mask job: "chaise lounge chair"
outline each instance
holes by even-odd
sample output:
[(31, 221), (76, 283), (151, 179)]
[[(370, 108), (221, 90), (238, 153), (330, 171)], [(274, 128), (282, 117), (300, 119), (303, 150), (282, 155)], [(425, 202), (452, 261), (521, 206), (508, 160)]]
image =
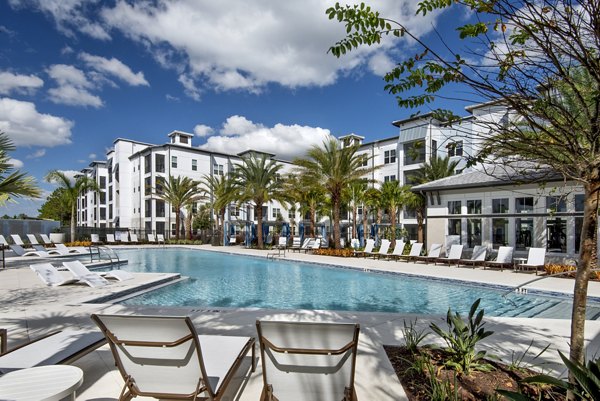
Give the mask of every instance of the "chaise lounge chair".
[(21, 345), (10, 350), (6, 348), (7, 338), (7, 329), (0, 329), (0, 374), (4, 374), (16, 370), (45, 365), (65, 364), (69, 364), (104, 344), (106, 340), (100, 331), (83, 331), (67, 330), (54, 332), (30, 342)]
[(487, 261), (484, 265), (484, 270), (486, 267), (495, 268), (500, 268), (501, 272), (505, 267), (512, 267), (513, 247), (502, 246), (499, 247), (497, 257), (495, 261)]
[(44, 284), (48, 286), (59, 286), (81, 282), (76, 278), (72, 277), (68, 278), (64, 278), (62, 274), (50, 263), (42, 263), (30, 265), (30, 267), (37, 275)]
[(365, 256), (372, 256), (373, 258), (378, 257), (376, 258), (387, 257), (389, 249), (391, 243), (388, 239), (383, 239), (380, 246), (379, 250), (376, 252), (365, 252)]
[(165, 239), (163, 234), (157, 234), (156, 236), (157, 242), (158, 244), (162, 244), (165, 245)]
[(29, 242), (32, 246), (35, 245), (41, 245), (38, 241), (35, 235), (36, 234), (26, 234), (27, 238), (28, 238)]
[(453, 244), (455, 245), (452, 245), (448, 254), (446, 257), (439, 258), (435, 260), (435, 262), (436, 266), (438, 262), (447, 264), (449, 265), (454, 263), (458, 263), (461, 257), (463, 248), (463, 245), (457, 244)]
[(392, 252), (392, 253), (387, 255), (388, 259), (397, 259), (402, 256), (404, 250), (405, 244), (406, 243), (402, 240), (397, 240), (394, 248)]
[(528, 257), (526, 262), (522, 264), (518, 264), (517, 268), (521, 270), (526, 269), (535, 269), (535, 273), (538, 274), (538, 269), (540, 268), (545, 269), (545, 258), (546, 248), (530, 248), (528, 253)]
[(417, 256), (413, 258), (415, 262), (424, 261), (427, 265), (430, 261), (434, 261), (437, 260), (440, 256), (440, 255), (442, 248), (442, 244), (436, 243), (435, 243), (431, 245), (429, 250), (426, 256)]
[(130, 233), (130, 240), (132, 244), (138, 244), (139, 242), (137, 234), (133, 233)]
[(254, 338), (211, 335), (198, 335), (190, 317), (162, 316), (103, 315), (92, 314), (91, 318), (101, 329), (108, 341), (117, 366), (125, 382), (119, 400), (129, 400), (134, 397), (145, 396), (157, 398), (195, 400), (203, 393), (210, 400), (221, 400), (231, 380), (250, 350), (252, 350), (251, 370), (255, 369)]
[(308, 400), (331, 401), (357, 401), (354, 385), (354, 379), (359, 331), (359, 324), (256, 321), (259, 340), (263, 373), (263, 389), (260, 401), (301, 401)]
[(11, 234), (10, 237), (11, 237), (14, 244), (18, 245), (24, 248), (28, 246), (29, 245), (25, 244), (19, 234)]
[(293, 246), (291, 249), (293, 250), (291, 251), (296, 251), (301, 252), (299, 251), (307, 249), (312, 239), (307, 237), (308, 238), (305, 238), (301, 245), (297, 247)]
[(470, 266), (473, 268), (476, 266), (484, 264), (486, 259), (487, 253), (487, 246), (477, 245), (473, 249), (471, 259), (461, 259), (457, 261), (457, 266), (464, 265)]
[(63, 262), (63, 266), (72, 273), (75, 278), (79, 279), (83, 279), (88, 278), (92, 276), (97, 276), (100, 278), (94, 277), (94, 283), (104, 283), (100, 285), (105, 285), (109, 283), (104, 279), (112, 278), (121, 281), (133, 279), (133, 275), (127, 271), (121, 270), (114, 270), (107, 272), (103, 272), (99, 273), (90, 271), (84, 264), (77, 260), (69, 261)]
[(35, 256), (47, 258), (45, 257), (51, 257), (51, 253), (44, 251), (33, 250), (27, 251), (21, 246), (16, 244), (12, 244), (8, 246), (10, 247), (10, 249), (18, 256), (24, 257)]
[(156, 238), (154, 234), (152, 233), (148, 233), (147, 235), (147, 239), (149, 243), (156, 243)]
[(367, 239), (365, 246), (365, 247), (362, 251), (356, 250), (354, 250), (353, 255), (357, 257), (364, 256), (366, 257), (367, 254), (371, 254), (373, 250), (375, 243), (374, 239)]
[(422, 252), (423, 243), (417, 243), (419, 242), (415, 243), (411, 243), (411, 247), (408, 255), (402, 255), (397, 258), (403, 260), (409, 262), (416, 258), (420, 256), (421, 250)]
[(40, 236), (40, 237), (44, 243), (44, 245), (48, 245), (50, 246), (54, 245), (53, 240), (52, 242), (48, 236), (48, 235), (41, 233), (43, 234), (39, 234)]

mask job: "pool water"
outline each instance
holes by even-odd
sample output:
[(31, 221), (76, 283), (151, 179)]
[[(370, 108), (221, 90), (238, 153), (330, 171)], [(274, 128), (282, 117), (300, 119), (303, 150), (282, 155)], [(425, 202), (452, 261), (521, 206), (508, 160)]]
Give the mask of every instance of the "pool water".
[[(465, 284), (450, 280), (435, 280), (404, 275), (366, 272), (360, 270), (297, 262), (277, 260), (204, 251), (177, 248), (157, 249), (118, 250), (119, 257), (130, 261), (123, 269), (134, 272), (176, 272), (191, 279), (148, 292), (120, 302), (129, 305), (145, 305), (282, 309), (336, 310), (346, 311), (410, 313), (427, 314), (445, 314), (449, 307), (466, 315), (472, 303), (481, 297), (481, 306), (489, 316), (557, 318), (570, 318), (571, 304), (568, 298), (520, 294), (506, 294), (506, 290)], [(597, 319), (600, 315), (600, 305), (592, 303), (588, 305), (588, 319)]]

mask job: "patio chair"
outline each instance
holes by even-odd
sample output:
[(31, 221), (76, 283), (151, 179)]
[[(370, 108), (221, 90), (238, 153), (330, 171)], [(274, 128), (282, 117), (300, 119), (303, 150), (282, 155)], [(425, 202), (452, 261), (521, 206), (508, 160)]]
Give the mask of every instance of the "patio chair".
[(528, 257), (526, 262), (522, 264), (518, 264), (517, 268), (521, 270), (526, 269), (535, 269), (536, 276), (538, 273), (538, 268), (544, 269), (545, 265), (545, 260), (546, 248), (530, 248), (528, 253)]
[(310, 243), (312, 238), (306, 237), (308, 238), (305, 238), (301, 245), (297, 247), (293, 246), (291, 247), (292, 251), (296, 251), (301, 252), (299, 251), (304, 250), (309, 246), (309, 242)]
[(85, 254), (89, 253), (89, 251), (82, 247), (68, 247), (65, 245), (60, 243), (56, 243), (54, 249), (48, 250), (48, 253), (52, 255), (62, 255)]
[(301, 245), (301, 237), (297, 236), (294, 236), (292, 239), (292, 244), (290, 248), (291, 249), (299, 248)]
[(117, 366), (125, 382), (119, 400), (129, 400), (134, 397), (145, 396), (157, 398), (194, 400), (204, 393), (209, 400), (220, 400), (248, 352), (252, 350), (251, 367), (255, 370), (254, 338), (212, 335), (198, 335), (190, 317), (162, 316), (115, 315), (100, 315), (94, 314), (90, 317), (101, 329), (108, 341)]
[(397, 240), (394, 248), (392, 252), (392, 253), (387, 255), (388, 259), (397, 259), (402, 256), (404, 250), (405, 244), (406, 243), (402, 240)]
[(259, 340), (263, 373), (263, 386), (261, 401), (299, 401), (308, 400), (331, 401), (357, 401), (354, 385), (354, 380), (359, 331), (359, 324), (256, 321)]
[(19, 234), (11, 234), (10, 236), (15, 244), (25, 248), (27, 246), (22, 239)]
[(375, 243), (374, 239), (367, 239), (365, 246), (365, 247), (362, 251), (356, 250), (352, 254), (357, 257), (372, 253)]
[(457, 244), (459, 245), (456, 244), (452, 245), (448, 254), (446, 257), (439, 258), (435, 260), (435, 262), (436, 266), (438, 262), (447, 264), (449, 265), (453, 263), (458, 263), (461, 257), (463, 248), (463, 245)]
[(156, 237), (158, 244), (162, 244), (165, 245), (165, 239), (163, 234), (157, 234)]
[(63, 266), (72, 273), (75, 278), (81, 279), (90, 276), (96, 275), (100, 277), (100, 281), (96, 278), (97, 282), (106, 281), (105, 285), (109, 283), (105, 279), (112, 278), (121, 281), (133, 279), (133, 275), (127, 271), (121, 270), (112, 270), (108, 272), (99, 272), (99, 273), (90, 271), (84, 264), (77, 260), (72, 261), (67, 261), (63, 262)]
[(287, 249), (287, 237), (283, 236), (281, 236), (278, 238), (278, 242), (276, 246), (274, 247), (277, 249)]
[(41, 245), (38, 241), (35, 235), (36, 234), (26, 234), (27, 237), (29, 242), (32, 246), (35, 245)]
[(412, 243), (411, 246), (410, 250), (408, 255), (402, 255), (397, 258), (405, 261), (408, 262), (412, 261), (414, 258), (419, 257), (422, 250), (423, 244), (424, 243)]
[(116, 236), (117, 241), (118, 241), (122, 244), (127, 244), (130, 242), (129, 239), (129, 232), (123, 231), (121, 232), (117, 232), (115, 236)]
[(13, 371), (37, 366), (63, 364), (69, 364), (101, 346), (106, 342), (105, 337), (98, 330), (90, 331), (68, 330), (52, 332), (33, 341), (27, 342), (8, 350), (6, 345), (7, 343), (7, 329), (0, 329), (0, 375)]
[(131, 243), (136, 244), (140, 243), (139, 242), (137, 234), (133, 233), (130, 233), (130, 239)]
[(41, 238), (45, 245), (54, 245), (53, 241), (51, 241), (47, 234), (42, 234), (44, 233), (40, 234), (39, 233), (40, 237)]
[(107, 234), (106, 236), (107, 240), (106, 240), (108, 244), (114, 244), (116, 243), (115, 239), (115, 235), (113, 234)]
[(440, 257), (441, 250), (443, 245), (438, 243), (433, 243), (430, 247), (428, 252), (426, 256), (416, 256), (412, 259), (416, 262), (423, 261), (427, 264), (431, 261), (434, 261)]
[(79, 280), (73, 277), (65, 279), (57, 269), (52, 264), (48, 263), (42, 263), (38, 264), (33, 264), (29, 266), (36, 274), (45, 285), (50, 286), (60, 286), (79, 282)]
[(321, 239), (319, 238), (315, 238), (313, 242), (309, 243), (309, 245), (306, 250), (305, 248), (305, 253), (307, 253), (310, 251), (312, 252), (316, 250), (320, 249), (321, 245)]
[(2, 247), (8, 248), (9, 246), (9, 244), (3, 235), (0, 234), (0, 245), (2, 245)]
[(472, 255), (470, 259), (459, 259), (457, 262), (457, 267), (461, 265), (469, 265), (473, 268), (476, 266), (484, 264), (486, 259), (487, 253), (487, 246), (478, 245), (473, 247)]
[(100, 240), (99, 234), (90, 234), (91, 243), (94, 244), (101, 244), (102, 242)]
[(379, 250), (376, 252), (371, 252), (365, 253), (365, 257), (368, 256), (372, 256), (373, 258), (378, 257), (376, 258), (387, 257), (390, 245), (391, 244), (389, 240), (385, 239), (383, 239), (380, 246)]
[(18, 256), (23, 257), (35, 256), (47, 258), (45, 257), (51, 257), (51, 254), (45, 251), (32, 250), (26, 251), (22, 246), (15, 244), (10, 244), (9, 246), (12, 251)]
[(350, 247), (356, 250), (360, 247), (360, 243), (359, 239), (355, 238), (352, 238), (350, 242)]
[(158, 242), (156, 240), (156, 236), (152, 233), (148, 233), (147, 235), (147, 239), (149, 243), (154, 243)]
[(487, 261), (484, 265), (484, 269), (487, 267), (494, 268), (498, 268), (502, 271), (504, 267), (512, 267), (513, 247), (502, 246), (499, 247), (497, 257), (495, 261)]
[(228, 245), (236, 245), (237, 243), (237, 237), (235, 235), (231, 235), (233, 236), (230, 236)]

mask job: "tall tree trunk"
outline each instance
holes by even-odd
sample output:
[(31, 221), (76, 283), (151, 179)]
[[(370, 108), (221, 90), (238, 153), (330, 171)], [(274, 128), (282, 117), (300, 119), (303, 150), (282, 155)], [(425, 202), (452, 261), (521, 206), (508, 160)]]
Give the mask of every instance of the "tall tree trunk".
[(176, 219), (175, 224), (176, 222), (176, 227), (175, 239), (178, 240), (179, 240), (180, 227), (180, 210), (179, 208), (175, 208), (176, 212)]
[[(577, 273), (574, 286), (574, 293), (571, 325), (570, 350), (570, 359), (583, 364), (585, 358), (584, 337), (587, 297), (588, 284), (591, 273), (590, 270), (595, 268), (597, 263), (595, 250), (597, 246), (598, 212), (600, 189), (600, 178), (597, 178), (584, 185), (585, 193), (584, 216), (582, 232), (579, 263), (577, 269)], [(576, 382), (572, 372), (569, 372), (569, 380), (572, 384)], [(575, 399), (573, 394), (569, 394), (569, 400)]]
[(396, 208), (391, 208), (390, 212), (391, 226), (392, 236), (391, 243), (391, 247), (395, 247), (396, 241), (396, 216), (397, 212)]
[(72, 207), (71, 213), (70, 236), (70, 241), (73, 242), (75, 241), (75, 237), (76, 217), (76, 211), (75, 202)]
[[(222, 208), (219, 212), (217, 220), (217, 231), (220, 233), (219, 238), (219, 244), (223, 246), (225, 246), (224, 240), (225, 236), (225, 233), (223, 232), (224, 228), (224, 224), (225, 218), (226, 209)], [(220, 219), (220, 224), (219, 222)]]
[(341, 247), (340, 236), (341, 238), (340, 223), (340, 204), (339, 197), (333, 197), (333, 225), (334, 225), (333, 229), (334, 245), (335, 249), (340, 249)]
[(316, 236), (315, 228), (316, 226), (316, 211), (314, 207), (312, 205), (310, 208), (310, 223), (309, 230), (311, 238)]
[(368, 214), (369, 210), (367, 208), (365, 204), (363, 207), (363, 217), (362, 221), (363, 227), (363, 243), (368, 233)]
[(263, 249), (263, 241), (262, 220), (262, 203), (258, 204), (257, 202), (256, 207), (256, 214), (258, 222), (257, 227), (257, 245), (258, 249)]
[(422, 243), (424, 243), (424, 224), (423, 226), (424, 218), (423, 209), (421, 208), (417, 208), (416, 213), (416, 217), (418, 226), (417, 235), (417, 242)]
[(353, 208), (352, 212), (353, 216), (352, 225), (352, 238), (357, 238), (357, 208), (356, 204), (353, 204)]

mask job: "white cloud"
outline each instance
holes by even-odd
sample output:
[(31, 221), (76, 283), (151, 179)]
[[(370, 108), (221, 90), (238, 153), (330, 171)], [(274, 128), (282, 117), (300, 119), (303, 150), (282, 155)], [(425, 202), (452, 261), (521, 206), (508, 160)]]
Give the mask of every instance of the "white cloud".
[(181, 99), (179, 97), (168, 94), (167, 93), (165, 97), (167, 101), (174, 102), (180, 102)]
[(203, 124), (199, 124), (195, 126), (193, 130), (195, 135), (198, 137), (205, 137), (210, 135), (214, 133), (214, 129), (211, 127)]
[(24, 163), (20, 160), (12, 158), (10, 160), (9, 158), (8, 164), (10, 164), (16, 169), (21, 169), (24, 165)]
[(86, 63), (88, 67), (100, 72), (114, 76), (124, 81), (133, 86), (141, 86), (139, 85), (149, 86), (149, 84), (145, 78), (143, 72), (134, 73), (130, 68), (119, 60), (115, 58), (108, 59), (103, 57), (92, 55), (88, 53), (82, 53), (78, 56)]
[(67, 45), (61, 49), (61, 53), (62, 55), (66, 55), (74, 53), (74, 49)]
[[(261, 124), (256, 124), (241, 116), (232, 116), (223, 124), (222, 135), (209, 137), (206, 143), (199, 148), (225, 153), (236, 154), (250, 149), (273, 153), (279, 158), (290, 161), (296, 157), (304, 156), (307, 150), (314, 145), (319, 145), (331, 136), (330, 130), (317, 127), (277, 124), (272, 127), (266, 127)], [(241, 129), (238, 133), (234, 133), (235, 128)]]
[(17, 93), (33, 93), (37, 89), (43, 86), (44, 81), (35, 75), (27, 75), (15, 74), (8, 72), (0, 72), (0, 94), (8, 94), (13, 91)]
[(93, 153), (92, 153), (88, 155), (88, 158), (91, 160), (95, 160), (97, 158), (97, 154)]
[(385, 53), (381, 52), (373, 55), (368, 62), (369, 68), (373, 73), (377, 75), (384, 76), (388, 72), (392, 70), (396, 66), (393, 60)]
[(200, 98), (200, 91), (195, 84), (194, 79), (186, 75), (179, 75), (178, 81), (183, 85), (184, 89), (184, 93), (191, 98), (199, 102)]
[(26, 156), (26, 158), (31, 159), (43, 157), (46, 153), (46, 149), (39, 149), (33, 153)]
[[(201, 89), (226, 90), (236, 89), (259, 93), (268, 83), (275, 83), (289, 88), (331, 85), (342, 74), (356, 68), (373, 68), (380, 74), (383, 58), (377, 58), (370, 64), (371, 58), (406, 43), (407, 38), (384, 37), (380, 45), (355, 49), (339, 60), (327, 53), (329, 46), (346, 36), (343, 24), (328, 19), (325, 10), (333, 3), (329, 0), (284, 1), (254, 0), (239, 2), (200, 2), (196, 0), (175, 0), (156, 2), (128, 2), (120, 0), (112, 7), (105, 7), (100, 14), (104, 23), (147, 47), (161, 65), (169, 67), (179, 72), (182, 64), (186, 65), (185, 73), (179, 78), (189, 95), (198, 99)], [(424, 17), (414, 18), (418, 0), (381, 0), (374, 5), (384, 16), (403, 22), (416, 37), (433, 30), (435, 20), (443, 13), (429, 13)]]
[(0, 98), (0, 131), (4, 132), (9, 136), (16, 146), (40, 146), (51, 147), (71, 143), (71, 130), (74, 123), (66, 119), (48, 114), (43, 114), (38, 112), (34, 103), (16, 100), (9, 98)]
[(97, 96), (92, 94), (89, 90), (93, 88), (93, 84), (88, 80), (83, 71), (72, 66), (61, 64), (57, 64), (49, 67), (47, 71), (48, 75), (57, 82), (58, 87), (52, 88), (48, 91), (51, 102), (77, 106), (89, 106), (97, 108), (103, 106), (102, 100)]
[(109, 40), (110, 36), (105, 28), (101, 25), (91, 16), (85, 15), (93, 9), (98, 0), (9, 0), (9, 4), (14, 8), (21, 8), (36, 9), (53, 18), (59, 31), (70, 37), (76, 36), (74, 31), (78, 31), (99, 40)]

